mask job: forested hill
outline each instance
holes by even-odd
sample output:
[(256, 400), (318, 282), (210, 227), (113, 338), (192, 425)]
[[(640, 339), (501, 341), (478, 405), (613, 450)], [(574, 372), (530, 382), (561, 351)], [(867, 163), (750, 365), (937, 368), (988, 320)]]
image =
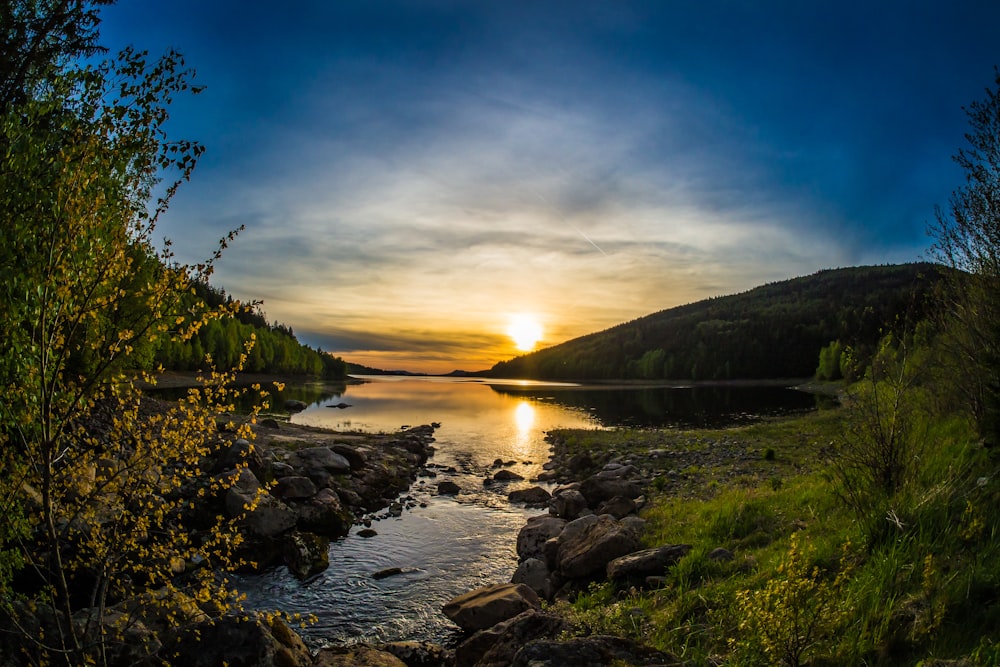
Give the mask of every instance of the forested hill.
[(737, 295), (718, 297), (666, 310), (495, 365), (488, 373), (492, 376), (559, 380), (644, 379), (712, 380), (810, 377), (816, 372), (820, 349), (834, 341), (855, 348), (860, 357), (878, 341), (883, 332), (902, 322), (914, 323), (927, 316), (928, 292), (942, 279), (942, 268), (925, 263), (826, 270), (809, 276), (768, 284)]
[[(209, 320), (189, 341), (164, 340), (153, 350), (153, 361), (168, 370), (184, 371), (207, 370), (210, 365), (221, 372), (235, 369), (246, 342), (253, 335), (256, 339), (242, 370), (251, 373), (307, 375), (329, 379), (342, 379), (346, 377), (346, 362), (319, 349), (314, 349), (298, 341), (292, 329), (278, 322), (269, 323), (266, 316), (257, 306), (235, 302), (225, 291), (200, 281), (192, 284), (195, 293), (193, 297), (213, 308), (236, 305), (234, 316)], [(211, 365), (206, 361), (206, 354), (211, 360)]]

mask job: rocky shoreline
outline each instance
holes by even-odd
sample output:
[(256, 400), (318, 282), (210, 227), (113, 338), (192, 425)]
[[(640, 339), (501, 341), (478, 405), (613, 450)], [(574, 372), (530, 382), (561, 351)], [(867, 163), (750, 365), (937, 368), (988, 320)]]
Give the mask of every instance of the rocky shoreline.
[[(497, 583), (458, 596), (440, 609), (464, 633), (453, 646), (444, 647), (426, 642), (397, 642), (375, 645), (360, 644), (326, 647), (314, 655), (301, 654), (302, 665), (385, 665), (395, 667), (495, 667), (518, 665), (610, 664), (616, 660), (635, 665), (677, 665), (683, 661), (620, 637), (593, 636), (554, 611), (560, 602), (571, 601), (594, 582), (612, 581), (623, 589), (662, 586), (666, 570), (690, 552), (691, 544), (662, 544), (644, 547), (644, 521), (639, 515), (649, 493), (696, 494), (708, 475), (758, 475), (766, 455), (751, 444), (719, 435), (700, 435), (672, 433), (662, 449), (592, 448), (558, 434), (548, 436), (553, 453), (535, 482), (547, 485), (512, 490), (508, 495), (510, 502), (549, 510), (528, 519), (517, 535), (518, 564), (509, 582)], [(303, 535), (344, 535), (353, 521), (377, 511), (398, 515), (407, 505), (393, 500), (419, 476), (428, 474), (428, 458), (433, 452), (433, 426), (423, 426), (387, 436), (352, 435), (285, 424), (257, 427), (256, 454), (272, 461), (270, 470), (260, 473), (277, 481), (271, 495), (298, 517), (281, 539), (294, 541), (295, 548), (283, 548), (271, 564), (284, 562), (300, 577), (326, 565), (313, 559), (297, 540)], [(311, 518), (317, 507), (332, 503), (331, 492), (348, 515), (336, 521), (337, 511), (324, 514), (331, 519), (324, 531), (310, 531), (318, 526)], [(729, 560), (733, 554), (718, 548), (708, 557)], [(454, 491), (441, 481), (437, 492), (444, 495)]]
[[(750, 443), (678, 433), (667, 436), (663, 449), (597, 446), (575, 440), (574, 434), (550, 434), (551, 456), (534, 485), (509, 492), (508, 501), (549, 511), (529, 518), (516, 536), (517, 566), (508, 582), (493, 584), (456, 597), (439, 610), (463, 632), (451, 647), (408, 641), (376, 645), (328, 646), (314, 653), (281, 618), (270, 615), (219, 615), (203, 611), (186, 630), (165, 638), (174, 660), (193, 666), (227, 663), (260, 666), (385, 665), (395, 667), (499, 667), (509, 665), (609, 664), (617, 660), (634, 665), (681, 665), (680, 660), (619, 637), (594, 636), (554, 611), (595, 582), (612, 581), (623, 589), (661, 585), (667, 568), (689, 553), (690, 544), (644, 544), (644, 520), (638, 516), (649, 492), (682, 494), (699, 486), (705, 473), (751, 474), (763, 457)], [(398, 515), (420, 503), (407, 493), (419, 477), (432, 477), (435, 424), (407, 428), (391, 434), (343, 433), (267, 419), (252, 425), (253, 443), (235, 435), (232, 416), (218, 419), (220, 447), (206, 478), (190, 480), (185, 490), (208, 525), (211, 516), (243, 517), (242, 558), (255, 570), (284, 566), (299, 579), (308, 579), (327, 568), (330, 541), (346, 536), (354, 525), (366, 525), (357, 535), (375, 534), (372, 520)], [(484, 485), (520, 479), (499, 458)], [(208, 494), (214, 482), (235, 477), (235, 484), (222, 493)], [(439, 496), (456, 492), (445, 481), (436, 483)], [(733, 554), (718, 549), (709, 557), (731, 559)], [(198, 563), (177, 563), (178, 576)]]

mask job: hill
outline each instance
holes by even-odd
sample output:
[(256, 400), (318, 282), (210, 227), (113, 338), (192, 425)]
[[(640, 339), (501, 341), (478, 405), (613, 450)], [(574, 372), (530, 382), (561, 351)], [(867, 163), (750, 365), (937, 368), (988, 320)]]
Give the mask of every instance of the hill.
[(930, 293), (943, 276), (944, 268), (926, 262), (900, 265), (872, 266), (825, 270), (808, 276), (764, 285), (740, 294), (718, 297), (662, 311), (498, 364), (488, 371), (489, 376), (559, 380), (645, 379), (704, 380), (792, 378), (813, 376), (821, 348), (836, 340), (855, 349), (862, 358), (887, 329), (917, 322), (927, 316)]

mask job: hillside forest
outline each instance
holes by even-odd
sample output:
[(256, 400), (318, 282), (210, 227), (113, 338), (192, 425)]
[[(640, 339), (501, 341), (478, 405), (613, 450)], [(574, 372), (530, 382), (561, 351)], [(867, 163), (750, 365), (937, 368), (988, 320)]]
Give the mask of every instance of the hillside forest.
[(947, 272), (941, 265), (922, 263), (904, 265), (856, 267), (822, 271), (810, 276), (768, 284), (741, 294), (714, 298), (660, 312), (495, 365), (489, 372), (491, 376), (556, 380), (638, 379), (643, 380), (715, 380), (810, 377), (818, 370), (817, 351), (829, 347), (824, 380), (856, 375), (883, 335), (912, 326), (930, 315), (935, 292)]

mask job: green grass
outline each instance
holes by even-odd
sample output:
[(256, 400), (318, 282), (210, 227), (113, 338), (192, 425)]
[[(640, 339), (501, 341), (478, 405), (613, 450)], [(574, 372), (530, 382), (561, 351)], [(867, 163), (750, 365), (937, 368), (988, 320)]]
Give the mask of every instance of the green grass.
[[(603, 583), (561, 609), (589, 631), (609, 632), (639, 639), (693, 664), (755, 664), (769, 644), (746, 633), (781, 635), (782, 591), (798, 586), (823, 592), (830, 600), (820, 611), (819, 640), (801, 654), (802, 664), (892, 665), (962, 659), (968, 664), (998, 664), (1000, 657), (1000, 469), (990, 453), (977, 442), (967, 421), (953, 418), (927, 420), (918, 475), (895, 495), (871, 506), (871, 516), (860, 517), (841, 500), (828, 456), (851, 412), (840, 409), (720, 431), (574, 431), (561, 434), (576, 451), (587, 450), (596, 461), (658, 449), (696, 451), (714, 442), (755, 454), (734, 471), (699, 464), (689, 483), (668, 491), (654, 483), (649, 492), (652, 500), (644, 511), (647, 545), (691, 543), (692, 551), (668, 572), (664, 587), (653, 590), (618, 589)], [(808, 562), (793, 576), (787, 568), (793, 534)], [(731, 561), (710, 560), (707, 554), (722, 546), (735, 556)], [(748, 615), (774, 619), (772, 629), (744, 623)], [(768, 593), (763, 593), (771, 581), (786, 582)], [(771, 462), (762, 454), (770, 448), (776, 454)]]

